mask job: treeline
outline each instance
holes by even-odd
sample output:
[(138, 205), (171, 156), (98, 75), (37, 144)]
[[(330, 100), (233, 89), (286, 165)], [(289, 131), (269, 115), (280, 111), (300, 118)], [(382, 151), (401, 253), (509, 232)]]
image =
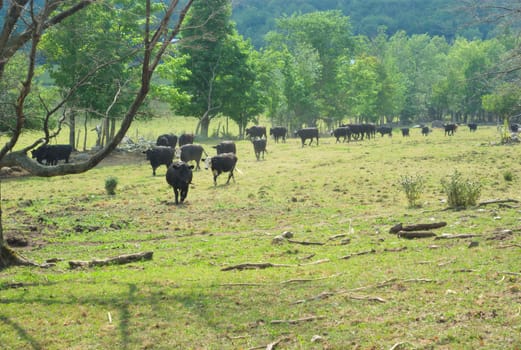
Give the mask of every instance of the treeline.
[[(274, 29), (266, 35), (266, 45), (258, 50), (238, 32), (232, 20), (231, 0), (215, 0), (211, 2), (194, 2), (182, 33), (167, 56), (163, 56), (148, 97), (169, 103), (173, 114), (198, 118), (197, 134), (208, 137), (211, 121), (218, 116), (238, 124), (241, 136), (247, 126), (257, 123), (261, 116), (269, 118), (272, 125), (286, 126), (291, 131), (303, 126), (322, 126), (329, 129), (346, 122), (411, 125), (434, 121), (496, 123), (519, 113), (520, 106), (518, 45), (514, 32), (489, 39), (467, 39), (461, 36), (449, 41), (445, 36), (422, 34), (409, 35), (403, 30), (390, 35), (383, 29), (372, 37), (355, 34), (350, 18), (339, 11), (318, 11), (276, 19)], [(76, 144), (74, 130), (80, 119), (86, 135), (86, 120), (98, 119), (101, 129), (101, 144), (109, 141), (133, 90), (140, 80), (133, 57), (137, 44), (134, 35), (141, 28), (134, 14), (141, 10), (139, 4), (113, 0), (114, 7), (94, 3), (80, 16), (74, 16), (49, 31), (42, 39), (39, 50), (45, 64), (37, 71), (48, 80), (38, 80), (27, 100), (26, 124), (34, 128), (51, 127), (52, 100), (64, 99), (60, 107), (60, 123), (70, 125), (70, 144)], [(14, 58), (6, 68), (0, 98), (15, 97), (22, 76)], [(10, 104), (1, 102), (2, 116), (12, 115)], [(145, 105), (140, 111), (140, 117), (149, 118), (154, 112)], [(0, 127), (7, 131), (12, 127), (8, 118), (0, 122)]]
[(409, 35), (420, 34), (428, 34), (432, 36), (441, 36), (450, 41), (457, 36), (461, 36), (471, 39), (478, 38), (482, 39), (488, 38), (496, 25), (489, 23), (478, 23), (468, 10), (464, 6), (464, 2), (457, 2), (449, 0), (359, 0), (307, 0), (295, 1), (275, 0), (269, 1), (261, 0), (235, 1), (232, 19), (236, 22), (239, 33), (246, 37), (251, 39), (255, 47), (260, 48), (266, 46), (265, 34), (276, 29), (276, 20), (283, 17), (320, 11), (339, 10), (344, 15), (350, 18), (354, 34), (370, 37), (376, 36), (380, 27), (385, 27), (388, 36), (403, 30)]

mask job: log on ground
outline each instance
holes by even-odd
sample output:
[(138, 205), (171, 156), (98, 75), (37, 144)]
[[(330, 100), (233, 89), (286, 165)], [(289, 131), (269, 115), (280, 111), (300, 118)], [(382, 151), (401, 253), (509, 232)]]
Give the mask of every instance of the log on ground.
[(69, 261), (69, 265), (71, 269), (82, 267), (88, 267), (103, 266), (115, 264), (117, 265), (121, 264), (125, 264), (138, 261), (145, 260), (151, 260), (154, 252), (141, 252), (139, 253), (129, 254), (103, 259), (94, 259), (90, 261)]

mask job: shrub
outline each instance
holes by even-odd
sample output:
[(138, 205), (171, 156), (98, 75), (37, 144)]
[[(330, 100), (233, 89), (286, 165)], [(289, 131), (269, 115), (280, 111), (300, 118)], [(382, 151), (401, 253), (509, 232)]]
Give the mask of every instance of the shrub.
[(405, 193), (409, 206), (410, 207), (415, 207), (419, 206), (417, 203), (423, 191), (424, 187), (424, 182), (422, 176), (410, 176), (406, 175), (401, 177), (400, 181), (400, 185), (401, 185)]
[(107, 194), (110, 195), (115, 195), (115, 191), (118, 183), (118, 179), (115, 177), (109, 177), (105, 179), (105, 189)]
[(450, 208), (464, 208), (470, 206), (476, 205), (481, 193), (481, 183), (471, 181), (467, 179), (463, 179), (461, 173), (456, 170), (448, 179), (442, 179), (441, 182), (443, 189), (447, 196), (447, 201)]
[(503, 173), (503, 177), (505, 181), (509, 182), (513, 181), (513, 175), (512, 171), (508, 170)]

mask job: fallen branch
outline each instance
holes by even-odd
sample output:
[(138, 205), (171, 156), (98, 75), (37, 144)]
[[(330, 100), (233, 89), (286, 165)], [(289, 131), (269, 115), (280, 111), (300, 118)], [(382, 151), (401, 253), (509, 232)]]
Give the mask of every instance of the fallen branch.
[(299, 241), (288, 239), (287, 240), (288, 242), (297, 244), (306, 245), (324, 245), (324, 243), (319, 242), (315, 242)]
[(384, 252), (398, 252), (402, 251), (407, 250), (407, 247), (401, 247), (397, 248), (386, 248), (385, 247)]
[(389, 233), (394, 233), (394, 234), (398, 233), (402, 231), (417, 231), (434, 229), (443, 227), (447, 225), (447, 223), (445, 222), (439, 222), (435, 223), (425, 223), (415, 224), (404, 226), (401, 223), (394, 226), (389, 230)]
[(154, 252), (139, 252), (141, 253), (128, 254), (100, 260), (96, 259), (89, 261), (69, 261), (69, 265), (71, 269), (82, 267), (90, 267), (112, 265), (119, 265), (144, 260), (151, 260)]
[(395, 344), (388, 350), (395, 350), (399, 348), (400, 346), (405, 345), (412, 345), (411, 343), (407, 342), (400, 342)]
[(382, 303), (386, 303), (386, 300), (382, 298), (379, 297), (363, 296), (347, 295), (346, 297), (350, 299), (359, 300), (370, 301)]
[(303, 263), (299, 264), (299, 266), (304, 266), (315, 265), (323, 263), (330, 262), (330, 260), (328, 259), (320, 259), (322, 260), (313, 261), (315, 262)]
[(430, 231), (401, 231), (399, 232), (398, 233), (398, 237), (407, 239), (424, 238), (434, 237), (438, 236), (434, 233)]
[(521, 276), (521, 273), (514, 272), (504, 271), (499, 273), (509, 275)]
[(312, 254), (302, 257), (297, 258), (300, 260), (308, 260), (312, 258), (317, 254), (313, 253)]
[(285, 320), (273, 320), (269, 323), (272, 324), (298, 324), (298, 323), (314, 321), (323, 319), (326, 317), (322, 316), (308, 316), (310, 317), (299, 318), (301, 319)]
[(266, 263), (245, 263), (236, 265), (232, 266), (229, 266), (221, 269), (221, 271), (239, 270), (252, 269), (263, 269), (273, 267), (295, 267), (295, 265), (280, 264)]
[(519, 244), (512, 244), (508, 245), (504, 245), (496, 247), (496, 248), (501, 249), (511, 248), (514, 247), (521, 248), (521, 245)]
[(441, 235), (436, 237), (435, 240), (444, 239), (463, 239), (470, 238), (479, 237), (482, 235), (474, 234), (443, 234)]
[(301, 304), (313, 301), (319, 300), (323, 300), (338, 294), (340, 293), (330, 292), (321, 292), (321, 293), (317, 295), (307, 299), (304, 299), (298, 300), (290, 304), (296, 305), (297, 304)]
[(272, 350), (281, 342), (290, 340), (290, 338), (286, 337), (280, 339), (265, 346), (259, 346), (250, 348), (247, 350), (257, 350), (261, 349)]
[(346, 234), (338, 234), (333, 236), (332, 236), (328, 238), (328, 241), (334, 240), (339, 238), (343, 238), (347, 236)]
[(519, 203), (519, 201), (514, 199), (507, 199), (499, 200), (501, 199), (497, 199), (495, 200), (489, 200), (481, 202), (478, 205), (478, 207), (493, 204), (512, 203)]
[(354, 253), (341, 257), (341, 259), (349, 259), (354, 256), (366, 255), (367, 254), (376, 253), (376, 250), (374, 249), (370, 249), (372, 250), (360, 252), (356, 253)]
[(338, 276), (342, 275), (342, 273), (338, 273), (333, 275), (319, 278), (313, 279), (293, 279), (282, 281), (279, 283), (282, 284), (300, 283), (309, 282), (318, 281), (326, 279), (338, 277)]

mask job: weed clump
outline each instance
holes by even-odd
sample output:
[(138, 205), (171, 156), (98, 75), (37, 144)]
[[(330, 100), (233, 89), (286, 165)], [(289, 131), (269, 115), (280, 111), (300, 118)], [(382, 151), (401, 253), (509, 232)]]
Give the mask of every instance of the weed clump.
[(418, 201), (423, 191), (424, 187), (424, 181), (422, 177), (418, 175), (419, 176), (413, 176), (405, 175), (400, 177), (400, 183), (405, 193), (410, 208), (419, 207)]
[(116, 193), (115, 191), (118, 184), (118, 179), (115, 177), (110, 176), (105, 179), (105, 189), (107, 194), (110, 195), (115, 195)]
[(503, 173), (503, 177), (505, 181), (509, 182), (513, 181), (513, 175), (512, 171), (508, 170)]
[(481, 183), (471, 181), (463, 178), (461, 173), (456, 170), (448, 179), (442, 179), (441, 182), (444, 191), (447, 196), (447, 201), (450, 208), (463, 208), (476, 205), (481, 193)]

